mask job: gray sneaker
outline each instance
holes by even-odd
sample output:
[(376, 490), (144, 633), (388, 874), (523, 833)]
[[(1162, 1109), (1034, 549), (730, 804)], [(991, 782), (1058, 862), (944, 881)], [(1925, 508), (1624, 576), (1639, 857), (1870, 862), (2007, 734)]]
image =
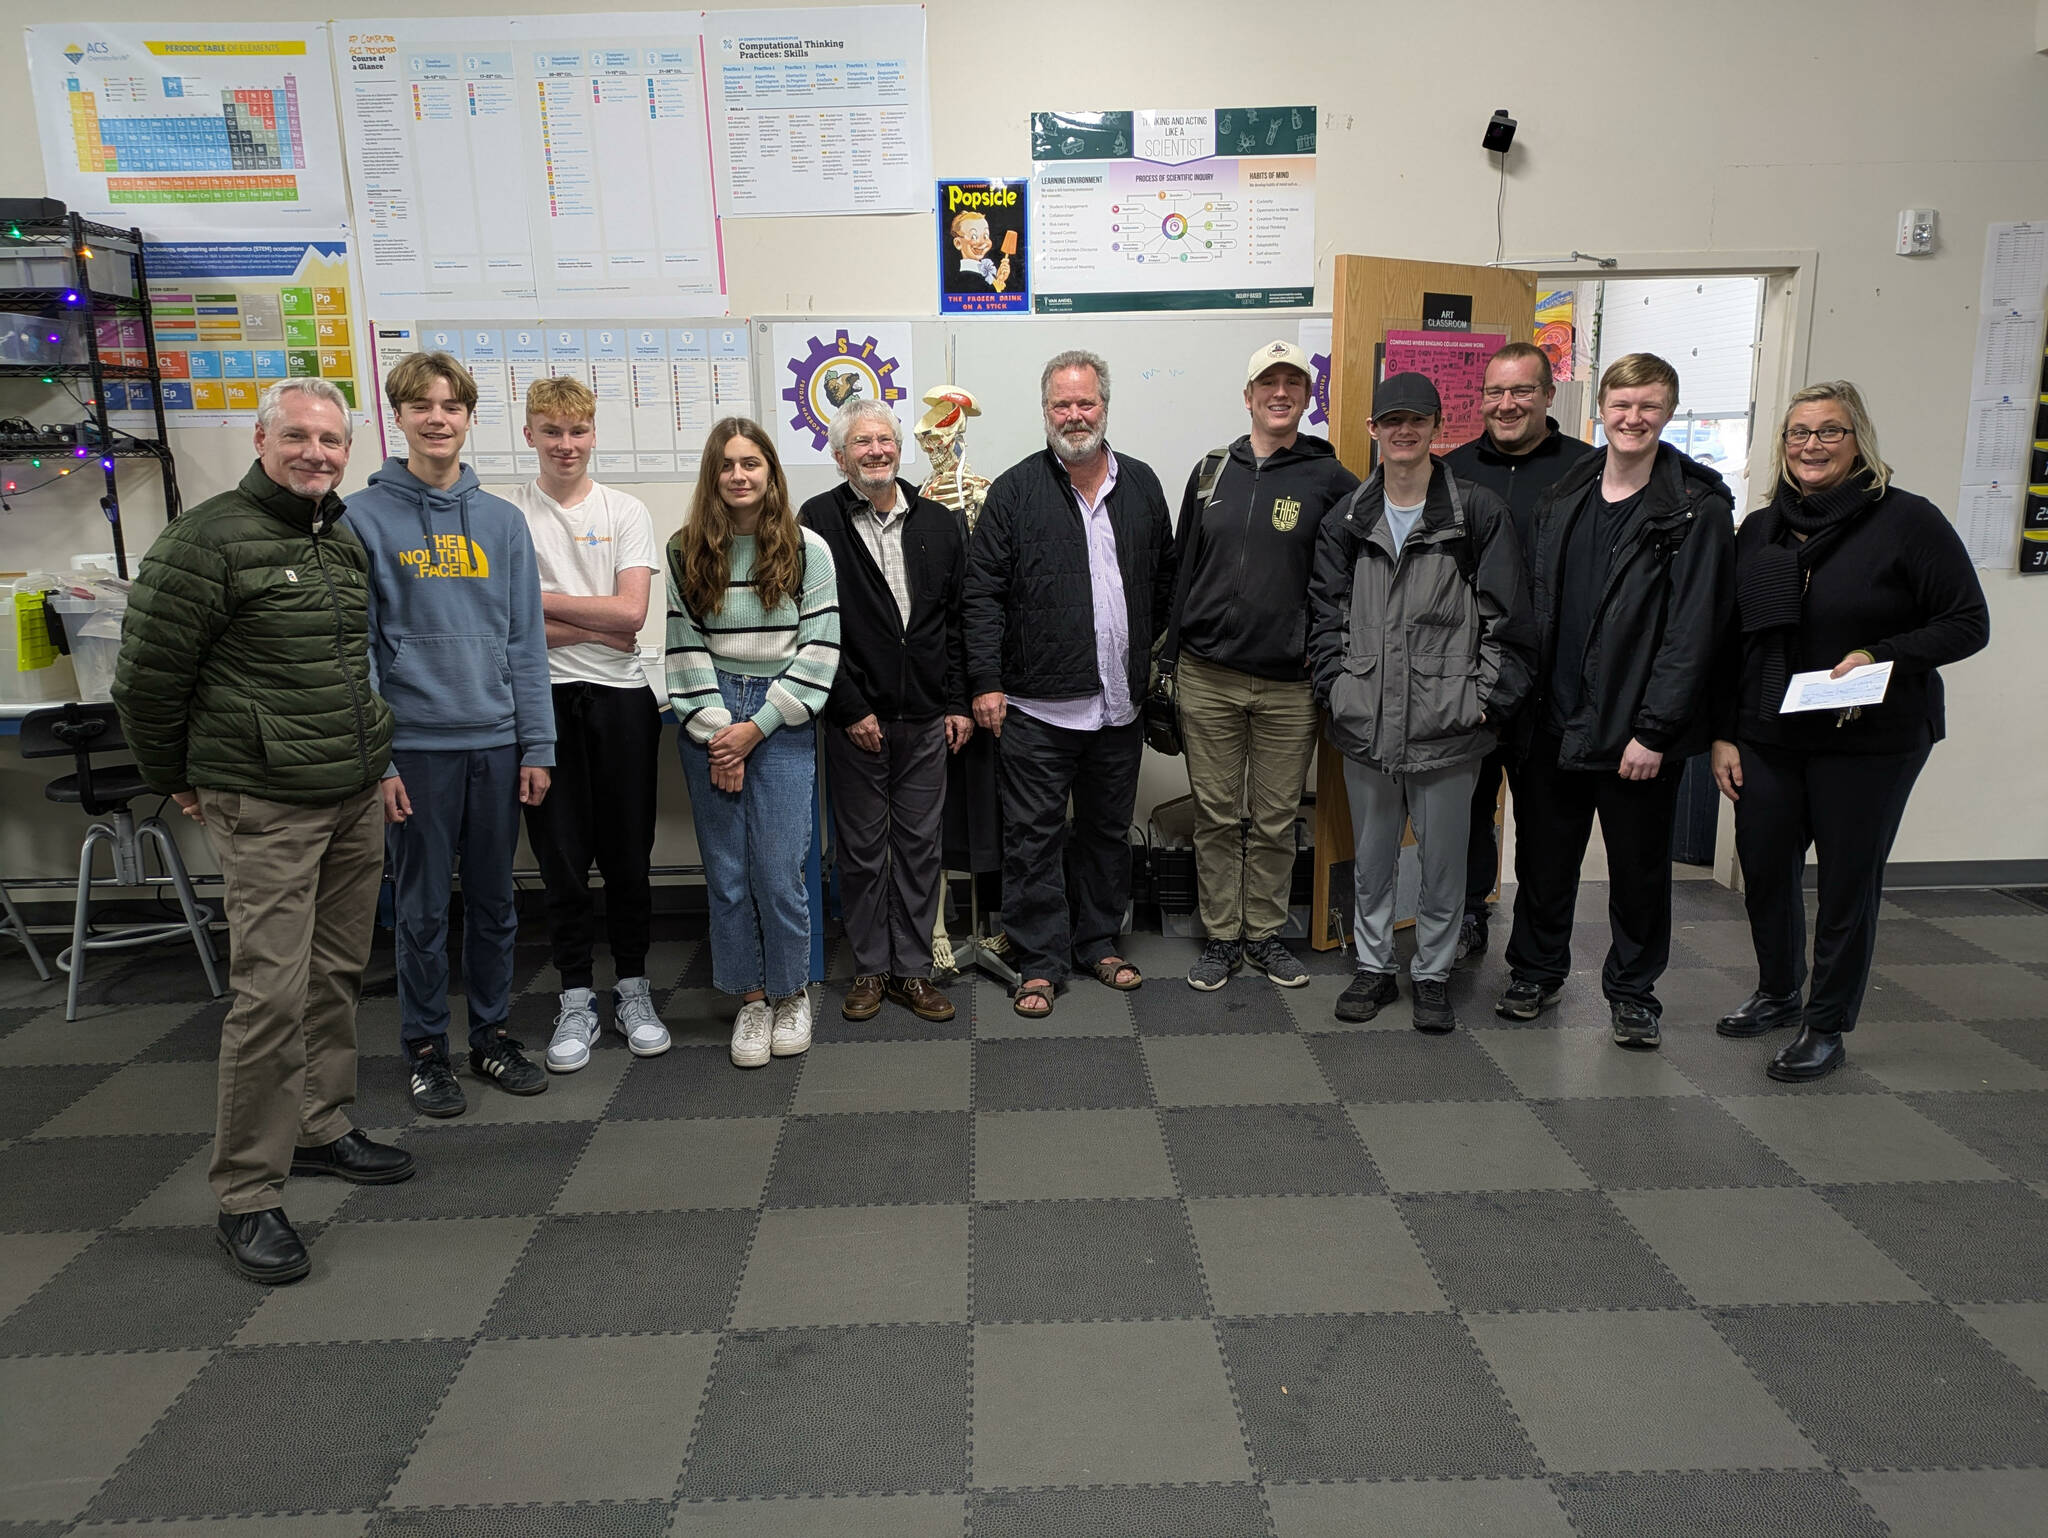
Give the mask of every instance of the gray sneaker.
[(593, 989), (575, 988), (563, 991), (558, 997), (559, 1007), (552, 1038), (546, 1054), (546, 1066), (553, 1073), (570, 1073), (582, 1069), (590, 1061), (592, 1046), (600, 1030)]
[(1659, 1046), (1661, 1039), (1660, 1019), (1657, 1013), (1644, 1004), (1634, 1001), (1614, 1001), (1611, 1006), (1612, 1036), (1617, 1045), (1637, 1049), (1651, 1049)]
[(626, 1037), (630, 1051), (636, 1056), (649, 1057), (660, 1055), (670, 1049), (671, 1037), (653, 1006), (648, 978), (641, 976), (620, 979), (614, 993), (614, 1027)]
[(1310, 976), (1286, 945), (1276, 935), (1247, 944), (1244, 957), (1251, 967), (1262, 973), (1277, 986), (1288, 988), (1306, 986)]
[(1203, 991), (1216, 991), (1224, 986), (1232, 973), (1242, 965), (1243, 951), (1239, 941), (1212, 938), (1206, 941), (1199, 957), (1186, 973), (1186, 980), (1191, 987)]

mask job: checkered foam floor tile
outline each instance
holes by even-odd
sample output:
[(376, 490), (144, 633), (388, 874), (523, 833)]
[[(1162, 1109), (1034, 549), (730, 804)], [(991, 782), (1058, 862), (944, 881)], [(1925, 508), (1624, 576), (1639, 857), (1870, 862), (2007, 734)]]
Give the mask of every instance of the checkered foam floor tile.
[[(812, 1052), (743, 1074), (725, 1056), (729, 1017), (696, 939), (666, 933), (650, 967), (676, 1048), (638, 1061), (608, 1034), (588, 1068), (523, 1101), (469, 1079), (470, 1114), (445, 1124), (410, 1115), (384, 949), (362, 1006), (359, 1122), (416, 1152), (420, 1176), (387, 1190), (293, 1181), (286, 1207), (312, 1243), (312, 1275), (270, 1291), (234, 1277), (212, 1244), (205, 1168), (221, 1017), (174, 946), (107, 970), (80, 1022), (11, 954), (0, 968), (0, 1533), (766, 1537), (773, 1535), (1128, 1535), (1132, 1538), (1432, 1534), (2040, 1534), (2048, 1480), (2048, 910), (2000, 892), (1897, 893), (1887, 903), (1869, 1005), (1846, 1071), (1807, 1090), (1773, 1085), (1761, 1068), (1779, 1040), (1721, 1041), (1710, 1022), (1752, 985), (1739, 900), (1698, 887), (1679, 906), (1662, 1051), (1624, 1054), (1605, 1035), (1597, 925), (1582, 925), (1566, 1002), (1530, 1028), (1495, 1019), (1500, 943), (1456, 980), (1457, 1034), (1418, 1036), (1405, 999), (1364, 1028), (1331, 1017), (1340, 968), (1290, 992), (1242, 975), (1213, 996), (1183, 986), (1194, 942), (1132, 937), (1151, 981), (1131, 996), (1076, 982), (1048, 1021), (1020, 1020), (997, 988), (956, 981), (957, 1022), (931, 1027), (893, 1005), (857, 1028), (837, 1015), (844, 979), (824, 984)], [(515, 1029), (538, 1052), (555, 1008), (540, 934), (521, 946)]]

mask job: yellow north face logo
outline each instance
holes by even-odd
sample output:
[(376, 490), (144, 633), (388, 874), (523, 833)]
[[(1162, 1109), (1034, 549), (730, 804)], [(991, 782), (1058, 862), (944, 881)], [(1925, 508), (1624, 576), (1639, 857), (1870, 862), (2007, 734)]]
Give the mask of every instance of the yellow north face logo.
[(436, 535), (432, 536), (432, 547), (398, 552), (399, 562), (412, 569), (417, 578), (489, 578), (489, 562), (482, 547), (460, 535)]
[(1278, 531), (1285, 532), (1293, 530), (1298, 524), (1302, 505), (1293, 499), (1279, 498), (1274, 501), (1271, 517), (1272, 526)]

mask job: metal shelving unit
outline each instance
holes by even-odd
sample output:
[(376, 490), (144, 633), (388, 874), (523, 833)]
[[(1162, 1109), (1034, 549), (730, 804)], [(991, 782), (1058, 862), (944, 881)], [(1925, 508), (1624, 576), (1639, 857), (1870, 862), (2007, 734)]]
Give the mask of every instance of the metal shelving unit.
[[(121, 459), (156, 459), (162, 479), (167, 516), (175, 519), (180, 509), (175, 466), (167, 436), (151, 303), (148, 296), (145, 245), (140, 231), (97, 224), (73, 213), (57, 218), (0, 221), (0, 267), (40, 256), (66, 261), (72, 278), (63, 286), (0, 287), (0, 311), (36, 316), (55, 321), (60, 349), (68, 351), (67, 323), (80, 331), (84, 361), (0, 362), (0, 380), (87, 381), (91, 391), (87, 418), (96, 442), (34, 446), (0, 446), (0, 462), (65, 457), (98, 460), (106, 489), (100, 503), (111, 529), (118, 576), (129, 576), (121, 522), (116, 466)], [(113, 382), (146, 382), (154, 418), (154, 438), (117, 431), (110, 425), (105, 386)], [(102, 355), (102, 323), (107, 319), (139, 321), (148, 366), (136, 367), (105, 362)], [(94, 282), (95, 263), (127, 268), (133, 274), (126, 293)]]

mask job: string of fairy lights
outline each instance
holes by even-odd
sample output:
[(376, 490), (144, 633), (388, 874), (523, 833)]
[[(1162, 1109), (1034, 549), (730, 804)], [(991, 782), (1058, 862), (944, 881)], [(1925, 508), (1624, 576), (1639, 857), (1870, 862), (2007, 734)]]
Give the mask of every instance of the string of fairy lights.
[[(7, 505), (8, 499), (28, 496), (55, 484), (86, 466), (81, 463), (62, 463), (64, 459), (84, 461), (94, 457), (93, 446), (85, 444), (71, 446), (68, 455), (57, 452), (67, 446), (53, 443), (49, 455), (29, 453), (27, 462), (32, 470), (43, 470), (45, 457), (61, 460), (53, 472), (40, 480), (24, 484), (11, 473), (0, 477), (0, 511), (12, 511)], [(61, 387), (83, 411), (96, 410), (96, 403), (82, 397), (55, 371), (40, 377), (42, 385)], [(78, 310), (87, 304), (86, 294), (76, 288), (65, 288), (60, 300), (67, 309)], [(26, 243), (28, 239), (18, 222), (10, 221), (5, 232), (10, 243)], [(101, 445), (99, 468), (107, 472), (114, 470), (114, 458)], [(51, 345), (62, 347), (62, 331), (52, 331), (46, 338)], [(93, 260), (93, 254), (88, 246), (80, 246), (79, 255), (86, 260)]]

